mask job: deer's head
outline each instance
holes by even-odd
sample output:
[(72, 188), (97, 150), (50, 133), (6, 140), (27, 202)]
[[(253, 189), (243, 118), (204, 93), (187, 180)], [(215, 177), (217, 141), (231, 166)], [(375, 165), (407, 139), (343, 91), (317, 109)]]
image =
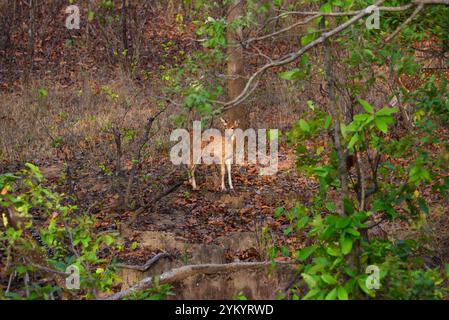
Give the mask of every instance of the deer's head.
[(220, 120), (223, 125), (224, 129), (236, 129), (239, 125), (239, 120), (236, 120), (232, 122), (229, 122), (222, 118), (220, 118)]

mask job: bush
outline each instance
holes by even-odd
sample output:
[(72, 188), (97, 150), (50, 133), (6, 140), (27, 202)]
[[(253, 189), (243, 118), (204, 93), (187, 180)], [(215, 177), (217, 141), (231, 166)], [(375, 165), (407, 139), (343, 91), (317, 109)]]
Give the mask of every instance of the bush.
[(70, 199), (64, 195), (53, 191), (43, 185), (44, 179), (37, 166), (27, 163), (26, 168), (15, 174), (8, 173), (0, 175), (0, 211), (2, 215), (3, 225), (0, 231), (0, 258), (3, 266), (1, 284), (6, 289), (1, 293), (2, 298), (17, 299), (64, 299), (75, 297), (74, 292), (67, 289), (65, 280), (73, 280), (66, 271), (79, 269), (79, 281), (80, 289), (76, 291), (76, 298), (91, 298), (110, 291), (118, 277), (111, 266), (111, 247), (115, 240), (115, 234), (96, 234), (93, 229), (94, 219), (88, 215), (77, 212), (77, 207), (69, 204)]

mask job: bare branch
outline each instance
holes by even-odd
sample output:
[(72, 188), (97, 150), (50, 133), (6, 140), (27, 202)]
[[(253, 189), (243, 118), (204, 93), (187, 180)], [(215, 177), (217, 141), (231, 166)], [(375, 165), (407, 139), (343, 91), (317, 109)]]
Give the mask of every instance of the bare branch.
[[(221, 105), (221, 113), (235, 107), (247, 99), (257, 84), (257, 79), (269, 69), (286, 65), (295, 61), (311, 49), (323, 43), (325, 40), (338, 34), (371, 13), (368, 9), (373, 6), (370, 6), (358, 11), (344, 12), (335, 12), (327, 13), (311, 11), (312, 12), (284, 12), (283, 14), (313, 15), (311, 20), (323, 16), (352, 16), (349, 20), (329, 31), (321, 33), (321, 36), (303, 47), (298, 51), (289, 53), (278, 59), (267, 63), (261, 67), (250, 76), (243, 90), (238, 96), (231, 100), (226, 102), (220, 101), (209, 101)], [(383, 4), (384, 0), (379, 0), (373, 5), (378, 7), (380, 11), (391, 12), (396, 12), (405, 11), (416, 6), (418, 7), (409, 19), (412, 19), (422, 9), (421, 7), (428, 4), (438, 4), (449, 5), (449, 0), (415, 0), (407, 5), (396, 7), (382, 7), (379, 5)], [(288, 27), (279, 31), (266, 36), (257, 37), (247, 40), (247, 43), (252, 41), (261, 40), (275, 36), (290, 29)], [(299, 22), (303, 23), (304, 21)]]
[(298, 26), (306, 24), (313, 20), (322, 16), (321, 14), (317, 14), (313, 16), (301, 21), (295, 23), (289, 26), (277, 31), (270, 34), (258, 37), (250, 38), (243, 42), (243, 46), (245, 46), (245, 47), (250, 43), (255, 41), (259, 41), (274, 37), (278, 35), (288, 31)]
[[(318, 38), (306, 45), (302, 47), (299, 51), (287, 54), (279, 59), (264, 65), (249, 78), (243, 91), (234, 99), (228, 102), (222, 103), (222, 112), (231, 109), (245, 100), (254, 89), (253, 86), (258, 77), (262, 75), (266, 71), (272, 68), (282, 66), (290, 63), (296, 60), (309, 50), (322, 43), (327, 39), (339, 33), (369, 14), (367, 9), (362, 10), (356, 15), (344, 23), (333, 29), (327, 32), (325, 32)], [(377, 6), (383, 3), (385, 0), (378, 0), (375, 5)]]
[(163, 258), (170, 257), (170, 254), (166, 253), (158, 253), (158, 254), (148, 260), (145, 264), (141, 265), (135, 265), (121, 264), (117, 264), (116, 267), (121, 268), (137, 270), (142, 272), (146, 271), (152, 267), (156, 262)]
[(420, 11), (424, 8), (424, 4), (420, 3), (415, 10), (399, 27), (391, 34), (387, 37), (385, 41), (388, 42), (394, 38), (403, 28), (413, 20)]

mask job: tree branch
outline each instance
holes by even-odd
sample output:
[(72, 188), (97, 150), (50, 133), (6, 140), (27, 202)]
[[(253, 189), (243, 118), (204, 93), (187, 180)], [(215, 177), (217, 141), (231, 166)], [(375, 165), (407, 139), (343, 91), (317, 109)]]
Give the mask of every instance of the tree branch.
[(424, 8), (424, 4), (420, 3), (412, 14), (391, 34), (387, 37), (385, 41), (388, 42), (392, 39), (408, 24), (413, 20), (420, 11)]
[[(323, 33), (320, 37), (311, 42), (295, 52), (291, 52), (276, 60), (270, 61), (261, 67), (249, 77), (244, 89), (238, 96), (231, 100), (226, 102), (220, 101), (209, 101), (221, 105), (221, 113), (235, 107), (247, 99), (254, 90), (257, 79), (269, 69), (286, 65), (295, 61), (311, 49), (321, 44), (326, 40), (340, 33), (347, 28), (353, 25), (360, 20), (371, 13), (368, 9), (373, 6), (369, 6), (364, 9), (358, 11), (342, 12), (334, 12), (328, 13), (312, 11), (308, 12), (303, 12), (299, 11), (293, 12), (286, 12), (282, 14), (312, 15), (314, 19), (323, 16), (351, 16), (351, 18), (345, 22), (331, 30)], [(411, 8), (416, 7), (420, 8), (421, 6), (431, 4), (436, 5), (440, 4), (445, 5), (449, 5), (449, 0), (414, 0), (410, 3), (399, 7), (388, 7), (380, 6), (385, 0), (379, 0), (373, 5), (378, 7), (380, 11), (391, 12), (398, 12), (405, 11)], [(288, 27), (266, 36), (257, 37), (247, 40), (247, 43), (252, 41), (261, 40), (275, 36), (284, 31), (292, 29)], [(417, 12), (411, 15), (411, 20), (421, 9)]]
[[(325, 32), (318, 38), (306, 45), (296, 52), (290, 53), (285, 55), (279, 59), (264, 65), (251, 76), (247, 82), (242, 92), (234, 99), (226, 103), (215, 101), (222, 104), (222, 112), (226, 111), (236, 106), (249, 97), (254, 83), (260, 75), (261, 75), (266, 71), (272, 68), (282, 66), (290, 63), (296, 60), (309, 50), (322, 43), (327, 39), (339, 33), (369, 14), (367, 7), (365, 10), (361, 10), (358, 14), (354, 16), (344, 23), (333, 29), (327, 32)], [(385, 0), (378, 0), (375, 5), (377, 6), (383, 3)]]
[(163, 258), (170, 257), (170, 254), (163, 252), (165, 253), (159, 253), (153, 257), (148, 260), (145, 264), (141, 265), (135, 265), (121, 264), (117, 264), (116, 267), (120, 268), (136, 270), (143, 272), (147, 271), (149, 269), (157, 262), (161, 259)]

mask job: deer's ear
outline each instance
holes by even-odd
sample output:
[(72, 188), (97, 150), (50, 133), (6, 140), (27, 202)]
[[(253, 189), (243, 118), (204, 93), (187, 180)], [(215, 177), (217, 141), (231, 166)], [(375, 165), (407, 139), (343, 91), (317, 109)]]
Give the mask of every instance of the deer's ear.
[(220, 120), (225, 127), (227, 126), (227, 124), (226, 120), (225, 120), (222, 118), (220, 118)]
[(238, 119), (234, 121), (235, 128), (236, 127), (238, 127), (240, 122)]

